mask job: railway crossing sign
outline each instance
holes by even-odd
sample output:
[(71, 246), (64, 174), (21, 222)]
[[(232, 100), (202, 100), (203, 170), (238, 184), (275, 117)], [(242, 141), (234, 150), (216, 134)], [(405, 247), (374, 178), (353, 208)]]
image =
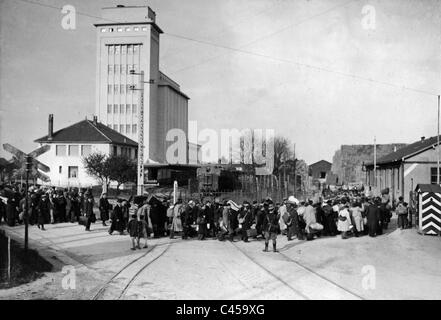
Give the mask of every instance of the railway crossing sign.
[(28, 183), (29, 173), (31, 172), (39, 178), (44, 181), (50, 181), (49, 177), (39, 171), (50, 172), (50, 168), (39, 161), (35, 158), (42, 154), (46, 152), (50, 149), (50, 145), (47, 145), (40, 147), (28, 154), (27, 154), (15, 147), (7, 143), (3, 145), (4, 150), (10, 152), (21, 164), (25, 163), (26, 173), (26, 185), (25, 208), (24, 214), (25, 228), (25, 241), (24, 248), (26, 253), (28, 249), (28, 227), (29, 223), (28, 219), (29, 209), (28, 198), (27, 193), (29, 188)]
[(40, 147), (28, 154), (25, 153), (19, 149), (7, 143), (3, 144), (4, 150), (12, 154), (21, 164), (26, 163), (26, 171), (36, 176), (43, 181), (47, 182), (51, 179), (43, 173), (38, 170), (40, 170), (47, 173), (50, 172), (50, 168), (36, 159), (35, 158), (42, 154), (46, 152), (50, 149), (50, 145), (47, 145)]

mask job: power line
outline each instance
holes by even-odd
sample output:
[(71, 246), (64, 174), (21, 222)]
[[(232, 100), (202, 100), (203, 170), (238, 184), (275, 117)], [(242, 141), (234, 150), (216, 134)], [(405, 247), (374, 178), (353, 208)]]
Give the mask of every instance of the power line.
[[(338, 75), (355, 79), (384, 85), (397, 88), (416, 92), (433, 96), (437, 96), (439, 94), (418, 89), (387, 82), (343, 72), (333, 70), (326, 68), (303, 63), (297, 61), (280, 58), (241, 49), (245, 47), (272, 36), (317, 17), (336, 9), (347, 5), (358, 0), (351, 0), (341, 4), (330, 8), (324, 11), (303, 20), (297, 23), (289, 25), (283, 28), (254, 40), (237, 48), (197, 39), (181, 35), (169, 33), (163, 33), (166, 35), (177, 38), (202, 44), (220, 48), (240, 53), (259, 57), (275, 61), (294, 65), (307, 68), (314, 70)], [(30, 0), (17, 0), (25, 3), (58, 10), (62, 10), (62, 7), (59, 7)], [(123, 23), (119, 21), (107, 19), (86, 13), (77, 11), (76, 14), (96, 19), (104, 20), (115, 23)], [(200, 65), (224, 55), (219, 55), (205, 60), (200, 63), (180, 69), (171, 73), (174, 74)]]
[[(296, 23), (291, 24), (280, 29), (275, 31), (253, 40), (238, 47), (237, 49), (241, 49), (245, 48), (262, 40), (266, 39), (284, 31), (293, 27), (298, 26), (313, 19), (328, 13), (332, 11), (341, 7), (347, 6), (349, 4), (359, 0), (351, 0), (341, 4), (337, 5), (330, 8), (326, 10), (304, 19)], [(209, 62), (218, 58), (227, 55), (222, 53), (221, 55), (217, 55), (204, 60), (198, 63), (179, 69), (175, 71), (171, 72), (171, 74), (175, 74), (192, 68), (197, 67), (207, 62)], [(179, 35), (168, 33), (164, 34), (174, 37), (179, 38)], [(190, 38), (186, 38), (186, 40), (191, 40)], [(202, 43), (203, 43), (203, 40), (198, 40)], [(223, 48), (226, 49), (225, 45)], [(207, 44), (209, 43), (204, 43)]]
[[(64, 8), (63, 7), (59, 7), (34, 1), (28, 0), (17, 0), (19, 1), (30, 4), (39, 6), (56, 10), (60, 11)], [(76, 14), (87, 17), (109, 22), (116, 23), (123, 23), (123, 21), (118, 21), (109, 19), (105, 19), (99, 16), (92, 15), (87, 13), (76, 11)]]
[[(282, 2), (278, 1), (276, 2), (275, 2), (271, 5), (266, 7), (262, 10), (255, 13), (249, 16), (245, 16), (245, 18), (239, 19), (239, 21), (231, 25), (230, 25), (218, 30), (215, 35), (216, 35), (216, 39), (218, 37), (227, 31), (241, 24), (250, 19), (261, 15), (274, 9), (274, 7), (275, 7), (279, 6)], [(165, 55), (160, 58), (164, 59), (171, 56), (175, 56), (179, 54), (180, 53), (176, 53), (172, 54), (165, 54)]]

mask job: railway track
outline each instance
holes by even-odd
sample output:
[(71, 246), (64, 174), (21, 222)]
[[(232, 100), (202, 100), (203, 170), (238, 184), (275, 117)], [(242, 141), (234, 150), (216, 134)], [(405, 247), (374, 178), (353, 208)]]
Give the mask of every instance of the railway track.
[[(365, 300), (363, 297), (340, 285), (334, 281), (318, 273), (312, 269), (296, 261), (282, 253), (278, 252), (279, 256), (281, 256), (287, 261), (295, 264), (302, 269), (312, 276), (321, 279), (318, 281), (324, 281), (326, 285), (334, 287), (338, 290), (342, 291), (356, 299)], [(270, 270), (261, 263), (257, 261), (254, 257), (234, 243), (230, 243), (239, 251), (251, 261), (262, 269), (293, 292), (304, 299), (307, 300), (316, 299), (309, 296), (292, 285)]]
[[(120, 270), (104, 283), (91, 299), (94, 300), (98, 300), (101, 298), (105, 298), (105, 295), (108, 289), (112, 289), (108, 292), (118, 290), (119, 292), (116, 296), (114, 294), (112, 298), (119, 300), (123, 298), (126, 294), (132, 284), (143, 271), (144, 271), (153, 263), (167, 252), (173, 242), (166, 242), (168, 243), (152, 245), (145, 253), (123, 266)], [(154, 258), (146, 262), (142, 259), (155, 252)], [(126, 279), (126, 281), (121, 288), (119, 284), (119, 279)], [(156, 254), (155, 250), (162, 247), (166, 247), (157, 253)]]

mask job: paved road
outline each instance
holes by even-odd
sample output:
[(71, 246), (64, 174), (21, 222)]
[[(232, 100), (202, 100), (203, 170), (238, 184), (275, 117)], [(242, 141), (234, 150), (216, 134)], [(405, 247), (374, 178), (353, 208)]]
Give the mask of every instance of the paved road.
[[(30, 244), (58, 266), (55, 270), (34, 283), (13, 289), (0, 291), (0, 298), (97, 299), (384, 299), (441, 298), (441, 289), (433, 284), (441, 281), (440, 239), (435, 237), (422, 237), (413, 230), (395, 231), (387, 235), (375, 238), (364, 237), (345, 240), (338, 238), (323, 238), (308, 242), (295, 240), (289, 243), (281, 235), (278, 240), (280, 253), (262, 253), (263, 241), (239, 242), (221, 242), (213, 240), (150, 239), (148, 249), (130, 251), (130, 241), (127, 235), (109, 235), (106, 228), (96, 224), (91, 232), (85, 232), (84, 227), (68, 223), (47, 226), (48, 231), (41, 231), (34, 227), (30, 228)], [(61, 284), (65, 273), (61, 272), (64, 265), (74, 265), (77, 280), (75, 290), (65, 290)], [(23, 239), (23, 227), (10, 228), (2, 225), (5, 231), (17, 239)], [(370, 287), (366, 288), (366, 271), (373, 277), (370, 281)]]

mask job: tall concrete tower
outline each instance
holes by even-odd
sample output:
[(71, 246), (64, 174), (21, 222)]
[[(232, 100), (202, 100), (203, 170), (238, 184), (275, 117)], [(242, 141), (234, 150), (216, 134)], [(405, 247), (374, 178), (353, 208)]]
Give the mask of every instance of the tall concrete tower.
[(155, 147), (159, 130), (157, 129), (159, 107), (158, 102), (159, 64), (159, 37), (162, 31), (155, 23), (155, 12), (146, 6), (119, 6), (102, 9), (102, 20), (94, 24), (97, 31), (97, 59), (96, 82), (96, 113), (100, 121), (117, 131), (136, 141), (138, 140), (138, 133), (139, 91), (133, 91), (130, 87), (134, 85), (139, 90), (139, 76), (130, 74), (131, 69), (138, 73), (142, 70), (145, 74), (144, 93), (144, 159), (150, 159), (152, 155), (158, 152)]

